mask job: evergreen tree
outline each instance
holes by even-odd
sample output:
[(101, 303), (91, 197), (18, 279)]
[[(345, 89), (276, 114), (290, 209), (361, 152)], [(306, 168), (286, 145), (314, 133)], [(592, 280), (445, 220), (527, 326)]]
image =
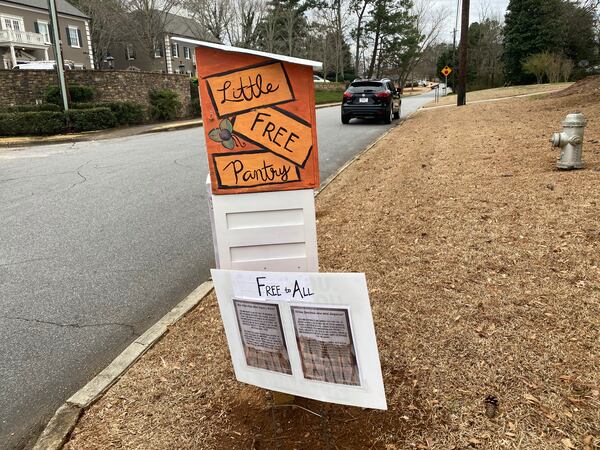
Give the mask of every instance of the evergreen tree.
[(564, 10), (564, 3), (560, 0), (510, 0), (505, 19), (504, 53), (505, 65), (505, 77), (507, 82), (514, 84), (521, 84), (533, 81), (533, 77), (524, 73), (522, 66), (524, 59), (530, 55), (546, 51), (552, 53), (562, 53), (566, 43), (566, 24), (564, 18), (561, 14)]

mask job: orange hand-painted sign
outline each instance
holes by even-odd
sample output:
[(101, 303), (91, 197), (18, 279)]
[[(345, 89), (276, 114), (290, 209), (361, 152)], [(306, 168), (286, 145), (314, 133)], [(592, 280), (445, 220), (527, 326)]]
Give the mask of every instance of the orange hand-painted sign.
[(206, 80), (210, 97), (220, 117), (227, 117), (234, 114), (251, 110), (255, 108), (280, 104), (294, 100), (294, 96), (291, 85), (287, 77), (283, 64), (277, 63), (262, 64), (257, 67), (253, 67), (242, 70), (234, 70), (210, 76)]
[(273, 152), (282, 157), (302, 167), (304, 166), (312, 148), (312, 130), (310, 124), (292, 114), (276, 108), (265, 108), (256, 110), (237, 116), (235, 122), (235, 133), (245, 139)]
[(225, 194), (312, 188), (318, 187), (319, 181), (313, 75), (312, 67), (245, 53), (206, 47), (197, 47), (196, 52), (202, 111), (213, 194)]
[(247, 188), (280, 184), (299, 181), (300, 179), (298, 167), (291, 163), (280, 158), (268, 151), (257, 150), (249, 152), (239, 152), (231, 154), (217, 154), (213, 155), (213, 159), (219, 185), (223, 189), (229, 189), (242, 187)]

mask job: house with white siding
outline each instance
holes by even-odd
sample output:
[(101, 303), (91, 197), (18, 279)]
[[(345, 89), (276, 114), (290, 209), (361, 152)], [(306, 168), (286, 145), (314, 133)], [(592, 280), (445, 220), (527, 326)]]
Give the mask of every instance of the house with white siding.
[[(55, 59), (52, 44), (53, 38), (47, 0), (0, 0), (0, 69), (9, 69), (21, 64), (33, 61), (46, 61)], [(90, 33), (89, 17), (65, 0), (56, 0), (60, 39), (62, 46), (63, 58), (69, 67), (81, 69), (94, 69), (94, 64)]]

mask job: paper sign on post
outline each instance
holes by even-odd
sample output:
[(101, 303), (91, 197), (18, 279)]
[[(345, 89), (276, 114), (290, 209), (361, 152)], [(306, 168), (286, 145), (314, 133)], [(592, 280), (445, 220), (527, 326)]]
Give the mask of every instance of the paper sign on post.
[(256, 272), (246, 271), (211, 270), (236, 376), (240, 381), (268, 389), (323, 401), (370, 408), (387, 409), (385, 395), (372, 316), (364, 274)]

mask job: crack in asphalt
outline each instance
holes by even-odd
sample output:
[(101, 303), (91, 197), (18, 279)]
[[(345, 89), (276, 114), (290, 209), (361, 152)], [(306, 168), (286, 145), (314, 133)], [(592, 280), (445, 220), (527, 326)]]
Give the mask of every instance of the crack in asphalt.
[(36, 175), (28, 175), (20, 177), (4, 179), (0, 179), (0, 183), (5, 183), (5, 182), (22, 180), (46, 177), (57, 175), (70, 174), (74, 172), (72, 171), (66, 171), (64, 172), (57, 172), (44, 174)]
[(126, 324), (116, 322), (96, 323), (89, 324), (69, 323), (62, 323), (58, 322), (48, 321), (17, 316), (0, 316), (0, 319), (20, 321), (54, 326), (68, 328), (73, 328), (80, 329), (84, 328), (105, 327), (113, 326), (118, 327), (129, 329), (130, 335), (137, 336), (138, 334), (135, 329), (134, 326)]
[(69, 190), (80, 184), (82, 184), (86, 182), (87, 180), (87, 178), (80, 173), (81, 169), (92, 161), (91, 159), (90, 161), (88, 161), (77, 168), (76, 171), (77, 175), (84, 181), (81, 181), (81, 180), (71, 185), (69, 189), (67, 190)]
[(195, 169), (195, 167), (190, 166), (180, 163), (178, 159), (173, 160), (174, 164), (179, 166), (182, 167), (190, 169)]

